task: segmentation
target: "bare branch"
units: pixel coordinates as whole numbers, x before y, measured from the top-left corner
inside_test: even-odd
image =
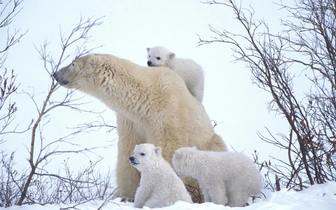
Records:
[[[35,105],[38,114],[37,118],[34,122],[31,135],[30,146],[28,150],[30,155],[29,162],[31,169],[22,192],[19,201],[15,204],[22,205],[27,196],[28,190],[35,176],[42,176],[36,172],[39,168],[39,165],[50,157],[55,155],[69,153],[81,153],[91,151],[96,148],[73,150],[69,150],[65,151],[56,149],[49,151],[52,145],[56,143],[67,143],[62,139],[57,140],[43,146],[44,140],[42,131],[44,126],[43,122],[50,113],[52,111],[59,107],[69,107],[77,110],[73,103],[73,92],[69,92],[62,101],[56,102],[51,99],[58,86],[57,82],[52,77],[49,89],[41,107],[37,103],[34,98],[35,94],[30,94],[26,92]],[[80,41],[84,42],[77,48],[79,53],[86,53],[90,51],[85,48],[85,44],[89,39],[88,32],[93,27],[101,24],[101,18],[95,19],[93,21],[89,19],[85,21],[81,18],[79,23],[66,38],[62,36],[61,39],[62,44],[61,47],[61,53],[58,59],[55,60],[47,50],[48,43],[45,43],[38,51],[44,63],[44,67],[50,76],[57,71],[62,62],[69,57],[67,50]],[[35,157],[36,153],[35,150],[37,142],[37,136],[40,135],[40,141],[41,149],[37,153],[37,157]],[[79,130],[68,135],[76,135],[83,130]],[[48,124],[47,120],[44,124]]]
[[[282,165],[278,166],[267,166],[271,172],[276,175],[276,180],[280,179],[285,182],[287,187],[300,190],[309,185],[317,183],[323,183],[329,180],[336,180],[335,154],[336,106],[336,14],[335,2],[330,1],[297,0],[291,5],[278,4],[281,8],[291,14],[294,20],[282,20],[284,30],[275,34],[271,32],[267,23],[263,20],[257,20],[253,17],[255,12],[252,7],[245,9],[232,0],[219,1],[208,1],[207,3],[231,8],[238,23],[242,26],[244,33],[239,35],[226,30],[220,31],[210,26],[210,30],[215,36],[206,41],[199,37],[199,45],[215,43],[223,43],[233,46],[235,60],[246,63],[252,74],[254,84],[271,94],[272,98],[268,105],[268,109],[284,116],[289,126],[290,134],[279,134],[280,138],[276,138],[267,128],[269,137],[265,137],[258,132],[258,136],[264,141],[287,151],[288,161],[273,158]],[[296,92],[295,82],[297,78],[302,79],[303,75],[307,80],[307,92],[303,93],[304,97],[300,97]],[[288,173],[283,173],[280,166],[285,167]]]

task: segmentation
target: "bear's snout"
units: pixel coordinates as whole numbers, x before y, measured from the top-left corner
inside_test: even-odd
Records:
[[[59,72],[55,72],[53,75],[53,78],[56,79],[57,82],[61,85],[66,85],[70,82],[66,80],[60,75],[61,73],[60,72],[62,71],[57,71]]]
[[[139,163],[132,155],[129,159],[132,166],[133,165],[137,165]]]
[[[152,66],[152,62],[151,61],[147,61],[147,65],[150,66]]]

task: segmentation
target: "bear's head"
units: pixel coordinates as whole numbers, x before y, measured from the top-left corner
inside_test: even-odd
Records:
[[[152,166],[156,163],[158,159],[162,158],[161,153],[161,147],[157,147],[152,144],[146,143],[144,144],[140,144],[135,146],[132,156],[130,156],[129,161],[130,159],[130,164],[141,172],[144,169]]]
[[[85,91],[87,89],[94,87],[94,83],[98,82],[97,79],[98,79],[97,75],[101,65],[99,61],[99,57],[94,55],[87,55],[80,57],[76,58],[73,62],[59,70],[60,71],[55,72],[53,76],[59,84],[67,88],[72,88],[81,90]]]
[[[190,163],[194,162],[190,159],[195,158],[191,154],[198,150],[195,148],[197,147],[184,147],[177,149],[174,154],[172,160],[173,167],[177,175],[182,179],[190,175],[188,171],[189,171]]]
[[[159,47],[147,48],[147,65],[150,66],[167,66],[167,62],[168,62],[175,57],[175,54],[171,52],[167,49],[163,47],[157,46]]]

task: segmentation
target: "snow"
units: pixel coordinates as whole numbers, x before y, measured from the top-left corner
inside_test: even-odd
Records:
[[[324,184],[311,186],[309,188],[299,192],[292,190],[284,189],[278,192],[271,192],[267,194],[267,198],[257,200],[255,203],[245,207],[232,207],[232,208],[207,202],[202,204],[190,204],[180,201],[171,206],[159,209],[167,210],[203,210],[207,209],[216,210],[235,209],[258,210],[311,210],[332,210],[336,209],[336,182],[329,182]],[[83,210],[95,210],[102,206],[100,209],[104,210],[126,210],[135,209],[132,203],[126,203],[120,202],[120,199],[116,199],[106,203],[102,207],[103,201],[92,201],[92,202],[79,205],[74,204],[70,205],[36,205],[38,204],[33,205],[13,206],[5,209],[8,210],[57,210],[61,208],[72,207]],[[148,206],[142,209],[149,210]],[[1,210],[6,208],[0,208]],[[160,208],[153,208],[156,209]]]
[[[260,140],[256,134],[256,130],[264,131],[264,126],[275,133],[287,133],[288,126],[282,126],[280,119],[273,116],[266,109],[265,103],[270,100],[269,96],[257,89],[251,82],[249,72],[245,70],[242,64],[230,62],[233,60],[231,48],[214,45],[196,48],[199,33],[202,37],[210,37],[208,24],[221,28],[225,27],[239,34],[239,25],[231,19],[232,11],[224,8],[205,5],[197,1],[160,1],[159,5],[151,1],[118,1],[118,4],[111,0],[100,4],[94,4],[90,1],[49,1],[41,0],[32,5],[29,1],[24,2],[24,7],[11,26],[22,31],[29,30],[29,32],[11,52],[8,57],[6,65],[18,73],[22,89],[30,87],[34,81],[34,90],[43,90],[49,80],[34,47],[43,44],[43,40],[53,40],[50,51],[56,56],[58,51],[60,28],[64,31],[68,31],[76,25],[80,13],[83,17],[104,16],[104,24],[91,34],[94,40],[87,48],[105,45],[98,52],[107,52],[130,60],[141,65],[145,65],[146,57],[146,47],[158,45],[164,45],[175,51],[179,56],[195,59],[206,71],[206,83],[204,105],[210,118],[219,122],[216,130],[225,140],[229,148],[249,154],[254,150],[261,151],[259,159],[268,159],[269,154],[278,156],[283,154]],[[321,210],[336,209],[336,182],[331,182],[321,185],[316,185],[300,192],[283,190],[275,193],[268,192],[265,198],[260,199],[243,209],[282,209],[308,209]],[[80,117],[73,112],[69,113],[64,111],[53,116],[52,121],[47,138],[57,139],[61,129],[67,126],[64,117],[70,122],[77,120],[81,123],[88,122],[83,113],[79,113]],[[255,10],[272,25],[278,27],[275,22],[286,15],[269,1],[265,1],[261,4],[251,1]],[[27,155],[25,146],[17,146],[26,143],[27,138],[22,137],[14,137],[5,143],[1,144],[1,148],[8,152],[17,151],[17,163],[27,168]],[[13,206],[5,209],[12,210],[36,210],[57,209],[75,206],[84,210],[98,209],[104,202],[97,200],[93,202],[77,205],[33,205]],[[196,210],[207,209],[242,209],[225,207],[211,203],[197,204],[188,204],[181,201],[173,205],[162,209]],[[90,147],[92,142],[96,146],[107,139],[112,140],[115,136],[92,133],[85,138],[79,137],[76,140],[81,142],[83,148]],[[98,152],[108,164],[101,166],[102,170],[110,167],[114,169],[117,151],[117,147]],[[18,108],[25,114],[22,118],[22,123],[35,117],[34,106],[23,97],[22,106]],[[106,203],[101,209],[134,209],[133,203],[123,203],[118,199]],[[70,160],[80,167],[87,164],[77,153],[75,158],[71,156]],[[57,171],[63,160],[70,158],[61,156],[60,160],[53,158],[51,166]],[[103,105],[94,99],[92,105],[96,111]],[[107,118],[114,118],[114,113],[106,113]],[[17,63],[17,58],[26,57]],[[47,78],[37,80],[37,76]],[[59,15],[60,11],[68,15]],[[93,135],[96,141],[90,141]],[[72,114],[70,119],[67,114]],[[4,36],[8,32],[4,30]]]

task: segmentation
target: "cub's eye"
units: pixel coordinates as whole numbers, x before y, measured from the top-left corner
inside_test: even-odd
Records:
[[[144,153],[140,153],[141,156],[145,156],[145,154]]]
[[[155,59],[159,60],[162,58],[158,57]]]

